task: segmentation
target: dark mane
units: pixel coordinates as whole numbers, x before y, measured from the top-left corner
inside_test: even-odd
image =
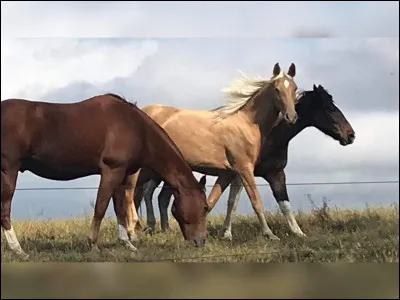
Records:
[[[110,96],[119,100],[130,105],[138,106],[137,105],[137,101],[132,103],[133,102],[131,102],[127,100],[123,97],[119,95],[112,93],[105,93],[107,94],[103,94],[103,96]]]
[[[315,93],[314,90],[307,90],[309,91],[304,90],[299,92],[298,92],[297,96],[298,102],[299,100],[298,104],[302,103],[304,99],[305,98],[310,100],[313,99],[314,93]],[[327,104],[328,102],[333,104],[335,103],[333,99],[333,97],[321,97]],[[331,96],[329,93],[329,91],[322,86],[318,84],[318,88],[320,88],[327,94]],[[312,97],[307,97],[307,96],[311,96]]]

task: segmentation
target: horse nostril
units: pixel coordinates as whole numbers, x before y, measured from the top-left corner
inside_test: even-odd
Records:
[[[349,143],[353,143],[355,139],[355,133],[353,132],[354,133],[349,133],[347,137],[347,139]]]
[[[198,237],[194,238],[194,245],[197,247],[203,247],[205,243],[205,239],[203,238]]]

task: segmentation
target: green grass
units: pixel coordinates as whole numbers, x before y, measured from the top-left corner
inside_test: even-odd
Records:
[[[223,216],[209,216],[208,221],[209,236],[205,247],[200,249],[186,245],[174,219],[170,218],[171,231],[167,233],[156,232],[152,235],[139,233],[138,253],[133,253],[116,243],[116,218],[106,218],[102,223],[99,239],[100,253],[90,253],[86,239],[89,228],[91,217],[69,220],[29,221],[14,221],[13,225],[23,248],[30,256],[30,262],[93,262],[157,261],[196,262],[361,262],[399,262],[399,211],[398,206],[388,208],[373,208],[361,210],[331,210],[326,207],[315,210],[309,214],[298,213],[296,217],[300,226],[307,235],[306,239],[292,236],[282,213],[266,213],[268,223],[275,234],[280,237],[281,241],[271,241],[261,236],[261,228],[255,215],[238,215],[234,217],[232,227],[233,241],[221,240]],[[9,250],[2,233],[2,262],[19,261]]]

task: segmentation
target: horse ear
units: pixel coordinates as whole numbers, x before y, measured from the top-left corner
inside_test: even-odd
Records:
[[[290,66],[287,74],[292,77],[295,77],[296,73],[296,68],[294,63],[293,62]]]
[[[281,70],[280,65],[279,67],[279,63],[276,63],[274,66],[273,71],[273,75],[276,76],[280,74]]]
[[[199,183],[203,188],[205,188],[206,182],[206,175],[204,175],[200,178]]]
[[[314,83],[313,85],[313,91],[316,92],[318,91],[318,89]]]

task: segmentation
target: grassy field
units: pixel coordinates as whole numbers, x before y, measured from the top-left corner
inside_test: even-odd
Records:
[[[151,236],[143,233],[139,235],[141,240],[137,245],[138,253],[131,253],[122,246],[116,243],[116,233],[115,218],[104,219],[101,227],[99,244],[101,253],[89,253],[86,239],[91,217],[64,221],[60,220],[38,221],[14,221],[14,227],[24,250],[30,254],[30,262],[58,262],[62,261],[77,262],[169,261],[180,262],[344,262],[399,262],[399,210],[397,205],[389,208],[377,208],[361,210],[331,210],[326,207],[314,210],[311,214],[298,214],[297,219],[300,226],[309,237],[299,238],[291,235],[283,215],[279,213],[267,213],[267,219],[274,233],[280,237],[282,241],[269,241],[261,236],[258,221],[254,215],[246,216],[237,215],[233,220],[233,241],[221,240],[223,216],[209,217],[209,235],[206,246],[202,249],[185,246],[175,220],[171,217],[171,232],[165,233],[157,232]],[[2,262],[19,261],[9,250],[2,235]]]

